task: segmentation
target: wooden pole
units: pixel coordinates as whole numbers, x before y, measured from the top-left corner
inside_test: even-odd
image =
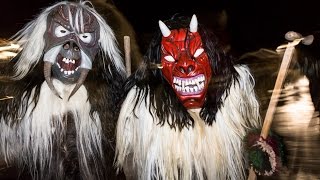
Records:
[[[124,45],[125,59],[125,63],[127,75],[128,78],[131,74],[131,55],[130,57],[131,53],[130,42],[130,37],[128,36],[124,36]]]
[[[262,128],[261,134],[260,134],[264,139],[267,138],[272,123],[273,117],[278,101],[281,91],[282,86],[288,71],[289,67],[293,54],[295,48],[293,48],[303,40],[303,38],[299,38],[292,41],[287,44],[286,48],[280,67],[279,71],[272,94],[270,99],[269,104],[264,121]],[[254,180],[256,179],[256,175],[252,167],[251,166],[248,178],[248,180]]]
[[[272,122],[274,113],[276,108],[281,91],[282,86],[288,71],[289,67],[293,54],[294,50],[294,46],[298,44],[302,39],[298,39],[291,42],[289,42],[285,51],[281,65],[279,71],[272,94],[270,100],[268,108],[265,116],[264,123],[262,128],[261,135],[264,139],[267,138]]]
[[[11,96],[6,96],[1,98],[0,97],[0,101],[4,100],[13,99],[15,97]]]

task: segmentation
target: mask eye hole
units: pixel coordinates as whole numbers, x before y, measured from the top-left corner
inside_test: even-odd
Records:
[[[55,30],[55,35],[58,37],[62,37],[67,35],[70,34],[70,30],[69,32],[67,29],[60,25],[61,26],[56,27]]]
[[[81,40],[82,41],[85,43],[90,43],[92,39],[92,34],[90,33],[81,33],[83,34],[79,34],[79,37]]]
[[[165,56],[164,59],[170,62],[175,62],[175,60],[172,56],[168,55],[169,56]]]
[[[199,48],[199,50],[198,48],[194,54],[195,59],[196,58],[201,55],[204,51],[204,49],[203,48]]]

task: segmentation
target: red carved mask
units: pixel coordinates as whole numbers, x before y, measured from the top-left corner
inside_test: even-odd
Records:
[[[186,28],[170,30],[162,21],[159,21],[159,25],[163,36],[161,43],[161,56],[162,72],[165,78],[171,85],[180,100],[187,109],[200,108],[203,106],[208,87],[212,74],[211,68],[208,57],[203,47],[202,41],[197,29],[198,24],[196,16],[194,15],[191,20],[190,25],[190,31]]]

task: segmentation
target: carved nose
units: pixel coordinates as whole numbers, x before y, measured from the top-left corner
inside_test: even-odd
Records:
[[[192,65],[187,65],[185,66],[180,66],[179,69],[180,72],[186,74],[188,74],[194,70],[196,68]]]
[[[74,42],[71,41],[66,43],[63,45],[63,48],[66,50],[71,50],[76,51],[76,52],[80,50],[79,46]]]

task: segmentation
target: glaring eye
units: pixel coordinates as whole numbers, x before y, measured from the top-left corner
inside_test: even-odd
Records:
[[[82,33],[84,34],[79,34],[79,37],[81,40],[82,41],[85,43],[90,43],[92,39],[92,34],[90,33]]]
[[[200,55],[201,55],[204,50],[203,48],[199,48],[199,50],[198,48],[194,54],[195,59],[196,58]]]
[[[174,62],[175,60],[172,56],[168,55],[169,56],[165,56],[164,59],[170,62]]]
[[[70,31],[69,31],[62,26],[61,25],[55,28],[55,35],[58,37],[62,37],[67,35],[70,34]]]

